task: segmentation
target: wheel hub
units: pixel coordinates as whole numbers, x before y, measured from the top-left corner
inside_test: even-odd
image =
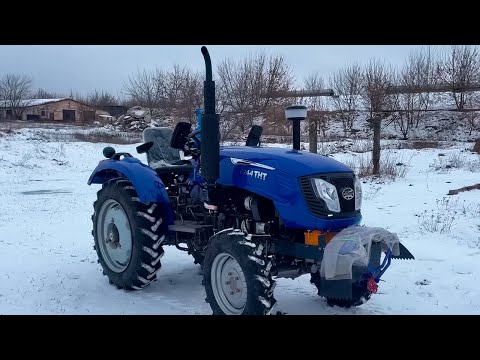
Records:
[[[99,211],[97,223],[97,232],[99,248],[103,259],[109,269],[117,273],[123,272],[128,266],[132,255],[133,245],[132,232],[130,226],[128,217],[122,206],[115,199],[108,199],[102,205]]]
[[[108,234],[105,240],[106,243],[113,249],[121,248],[120,239],[120,237],[118,229],[114,222],[114,219],[112,218],[110,223],[108,224],[107,229],[107,234]]]
[[[240,280],[239,275],[238,273],[235,274],[231,272],[230,272],[226,275],[229,277],[227,281],[225,283],[230,289],[230,295],[233,295],[241,292],[241,288],[242,284],[239,284],[238,281]],[[225,289],[228,290],[228,289],[229,288]]]
[[[244,311],[247,301],[247,285],[246,278],[240,265],[236,259],[229,254],[225,253],[221,253],[217,255],[212,264],[211,275],[211,279],[212,287],[216,301],[224,313],[228,315],[240,314]]]

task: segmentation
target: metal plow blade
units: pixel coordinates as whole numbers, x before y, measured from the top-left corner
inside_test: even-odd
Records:
[[[392,259],[408,260],[412,260],[416,259],[414,257],[408,249],[401,243],[399,243],[400,254],[397,256],[393,256],[392,254]]]

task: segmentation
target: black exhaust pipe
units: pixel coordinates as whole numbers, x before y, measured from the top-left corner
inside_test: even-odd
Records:
[[[204,58],[206,70],[206,78],[204,82],[204,111],[201,129],[201,176],[206,180],[208,193],[214,186],[216,181],[219,177],[219,164],[220,158],[219,154],[220,150],[219,143],[219,116],[215,110],[215,83],[212,79],[212,68],[210,56],[206,47],[202,46],[201,51]]]
[[[301,136],[301,131],[300,120],[294,120],[292,124],[293,132],[293,149],[296,150],[300,150]]]

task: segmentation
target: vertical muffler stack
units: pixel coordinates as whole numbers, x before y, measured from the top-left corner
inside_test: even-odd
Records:
[[[216,181],[219,177],[219,164],[220,158],[219,153],[220,149],[219,144],[219,116],[215,110],[215,83],[212,79],[212,68],[210,56],[207,49],[204,45],[201,49],[204,58],[206,70],[206,78],[204,82],[204,111],[201,129],[201,176],[206,180],[208,197],[207,201],[210,202],[213,189]]]

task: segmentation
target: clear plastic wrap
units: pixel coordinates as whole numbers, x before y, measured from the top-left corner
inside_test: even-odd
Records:
[[[398,236],[382,228],[358,226],[352,226],[341,231],[331,239],[325,248],[320,270],[320,275],[328,280],[335,280],[352,279],[352,265],[364,266],[368,266],[372,242],[380,243],[382,252],[386,253],[390,249],[393,255],[398,256],[400,253]]]

